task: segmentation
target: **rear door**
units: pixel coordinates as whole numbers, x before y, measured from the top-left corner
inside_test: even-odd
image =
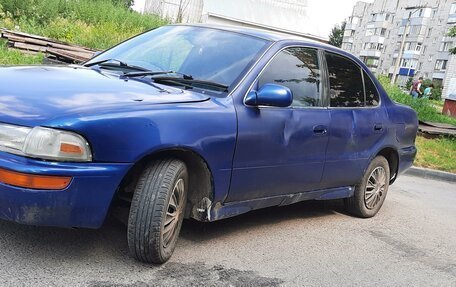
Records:
[[[352,60],[342,55],[326,52],[325,56],[329,79],[329,108],[331,117],[330,134],[327,152],[325,169],[323,177],[324,187],[334,187],[354,185],[361,179],[363,172],[373,154],[385,135],[384,121],[387,117],[385,108],[381,105],[378,92],[368,75],[359,65]]]

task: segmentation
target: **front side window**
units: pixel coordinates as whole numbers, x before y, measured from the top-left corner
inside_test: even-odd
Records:
[[[315,49],[298,47],[300,48],[289,48],[278,53],[268,65],[260,77],[257,85],[261,88],[264,84],[271,83],[288,87],[292,91],[293,97],[293,107],[309,107],[320,106],[321,102],[321,76],[318,59],[318,51]]]
[[[363,107],[365,102],[362,76],[360,67],[350,60],[344,57],[331,53],[326,53],[326,57],[329,75],[330,93],[330,107]]]

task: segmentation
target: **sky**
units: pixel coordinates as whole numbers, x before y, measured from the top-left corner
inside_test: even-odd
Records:
[[[315,23],[313,34],[323,37],[328,37],[329,34],[334,25],[340,23],[346,19],[352,13],[353,7],[358,0],[307,0],[309,5],[308,14],[312,23]],[[134,8],[141,9],[144,5],[144,0],[135,0],[135,4]],[[371,2],[374,0],[363,0],[366,2]],[[228,0],[218,0],[221,1],[230,1]]]
[[[331,30],[335,25],[342,22],[352,14],[353,8],[356,2],[360,0],[307,0],[309,5],[309,14],[311,22],[316,24],[315,33],[312,33],[319,36],[324,37],[328,37]],[[373,2],[373,0],[363,0],[363,2]]]

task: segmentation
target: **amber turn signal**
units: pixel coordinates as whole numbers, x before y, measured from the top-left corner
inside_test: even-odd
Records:
[[[70,184],[72,177],[56,176],[47,176],[37,175],[15,172],[3,169],[0,169],[0,182],[9,185],[19,187],[32,189],[49,190],[61,190],[66,188]]]
[[[77,145],[65,143],[61,143],[60,150],[61,152],[74,154],[83,155],[83,151],[81,147]]]

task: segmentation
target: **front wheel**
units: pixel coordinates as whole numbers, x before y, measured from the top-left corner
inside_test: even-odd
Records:
[[[344,200],[345,206],[348,212],[358,217],[367,218],[375,216],[382,206],[388,192],[390,177],[390,171],[388,161],[382,156],[376,156],[369,165],[365,173],[361,182],[355,188],[354,195],[351,197]]]
[[[186,167],[182,161],[174,159],[166,159],[154,162],[145,168],[140,177],[136,186],[131,205],[128,223],[128,244],[130,252],[134,257],[140,261],[147,263],[164,263],[170,258],[175,248],[184,216],[186,201],[188,182],[188,175]]]

